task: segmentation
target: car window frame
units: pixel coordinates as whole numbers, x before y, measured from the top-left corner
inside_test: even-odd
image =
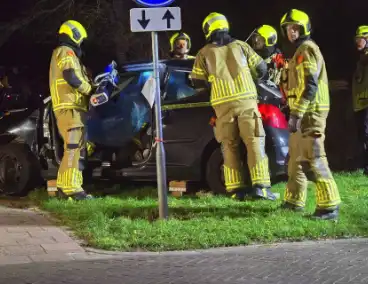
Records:
[[[162,100],[162,102],[166,104],[167,103],[179,102],[187,100],[187,99],[196,95],[195,89],[193,86],[187,85],[187,86],[192,88],[194,91],[194,92],[193,96],[189,96],[187,97],[174,100],[170,100],[166,99],[169,86],[169,80],[171,75],[175,72],[188,73],[189,77],[191,73],[191,70],[184,68],[171,68],[169,67],[166,74],[165,79],[165,87],[163,91],[163,95],[161,96]]]

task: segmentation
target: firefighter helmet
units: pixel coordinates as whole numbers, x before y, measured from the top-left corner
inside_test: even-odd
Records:
[[[229,24],[226,17],[223,15],[219,13],[213,12],[208,15],[203,22],[202,27],[203,31],[205,35],[206,39],[209,39],[213,32],[218,31],[229,31]]]
[[[309,17],[305,12],[295,9],[291,9],[290,11],[285,14],[282,18],[280,23],[281,29],[283,36],[287,35],[286,34],[285,29],[287,25],[293,24],[297,25],[301,27],[300,32],[300,37],[305,37],[311,34],[311,25]]]
[[[59,30],[59,34],[66,34],[75,44],[80,45],[84,39],[86,39],[88,35],[86,30],[83,26],[83,25],[78,22],[74,20],[68,20],[61,25]]]
[[[170,39],[170,51],[173,52],[175,48],[175,41],[181,39],[182,39],[186,40],[188,44],[187,49],[190,50],[191,48],[191,41],[190,36],[183,32],[176,32]]]
[[[277,42],[277,32],[272,26],[268,25],[263,25],[259,27],[255,31],[253,39],[256,40],[260,38],[262,38],[262,42],[264,42],[264,46],[269,47],[274,46]]]
[[[368,26],[366,25],[362,25],[357,28],[355,37],[358,38],[364,38],[368,39]]]

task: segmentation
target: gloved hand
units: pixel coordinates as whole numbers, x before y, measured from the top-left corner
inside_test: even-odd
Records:
[[[213,127],[216,127],[216,121],[217,117],[216,116],[212,116],[210,119],[210,120],[209,124]]]
[[[297,132],[300,128],[301,122],[301,118],[299,118],[296,116],[291,114],[288,122],[288,127],[290,132],[293,133]]]
[[[276,68],[281,69],[279,68],[287,67],[284,65],[287,65],[287,61],[282,54],[275,54],[272,58],[273,62],[276,63]]]

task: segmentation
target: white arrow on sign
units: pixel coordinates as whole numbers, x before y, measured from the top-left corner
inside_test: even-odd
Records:
[[[160,31],[181,30],[181,12],[180,7],[164,7],[160,8],[134,8],[130,10],[130,23],[132,32],[145,32]]]

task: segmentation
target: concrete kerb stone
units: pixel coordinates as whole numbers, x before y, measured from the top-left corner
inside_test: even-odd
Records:
[[[298,247],[302,249],[313,246],[334,245],[342,244],[346,244],[351,242],[358,243],[368,243],[368,238],[347,238],[343,239],[329,239],[313,241],[288,242],[284,242],[268,244],[253,244],[245,246],[225,247],[192,250],[174,251],[153,252],[147,251],[135,251],[127,252],[111,251],[103,250],[87,247],[84,248],[87,253],[106,255],[115,256],[125,257],[140,256],[183,256],[190,255],[213,254],[229,254],[243,251],[247,250],[249,251],[254,250],[260,248],[268,248],[272,249],[281,247],[285,249],[294,249]]]

